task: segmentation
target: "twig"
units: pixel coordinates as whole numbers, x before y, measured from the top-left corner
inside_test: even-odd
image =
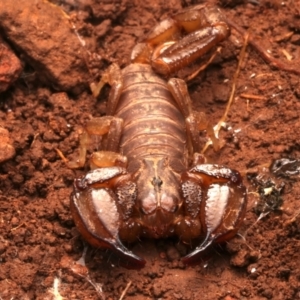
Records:
[[[61,151],[57,148],[55,148],[56,151],[59,156],[64,162],[65,163],[67,164],[68,162],[68,160]]]
[[[267,100],[267,98],[263,96],[249,94],[243,93],[239,95],[240,97],[248,99],[257,100]]]
[[[126,294],[129,288],[132,283],[132,281],[129,281],[121,295],[119,299],[120,300],[122,300]]]
[[[294,32],[293,31],[289,31],[291,32],[288,32],[274,39],[274,41],[278,43],[279,42],[281,42],[287,40],[293,36]]]
[[[300,75],[300,68],[299,66],[300,62],[291,64],[286,64],[283,62],[275,58],[266,51],[262,45],[260,45],[259,41],[256,40],[251,37],[249,37],[249,44],[254,47],[263,58],[264,59],[272,66],[279,69],[296,74],[296,75]],[[227,23],[238,32],[243,35],[245,31],[244,29],[243,29],[237,25],[232,21],[228,19],[227,18]]]
[[[244,43],[242,49],[240,53],[240,56],[237,68],[233,78],[233,82],[230,96],[224,113],[222,117],[215,127],[214,128],[215,135],[218,139],[220,129],[225,123],[228,113],[233,101],[235,93],[237,82],[237,81],[240,71],[245,55],[249,37],[249,33],[246,33],[244,40]],[[212,141],[210,139],[205,145],[202,151],[202,153],[204,153]]]
[[[296,219],[300,214],[300,210],[298,210],[294,216],[290,219],[286,221],[284,225],[288,225],[294,222]]]
[[[281,51],[285,56],[288,61],[292,61],[293,57],[287,50],[283,49],[281,49]]]
[[[61,279],[59,277],[55,277],[54,280],[53,285],[53,289],[52,287],[49,291],[53,296],[53,300],[62,300],[66,298],[62,297],[59,291],[60,283],[61,283]]]
[[[216,131],[219,132],[220,129],[222,125],[225,121],[227,117],[229,111],[233,101],[235,93],[237,82],[237,81],[240,71],[245,55],[246,51],[246,48],[248,44],[249,37],[249,33],[246,33],[244,41],[244,44],[240,53],[240,56],[238,64],[236,71],[234,75],[232,87],[230,96],[224,114],[221,119],[217,125]]]
[[[26,224],[25,223],[24,221],[23,223],[22,223],[16,227],[12,228],[11,231],[12,231],[16,230]]]

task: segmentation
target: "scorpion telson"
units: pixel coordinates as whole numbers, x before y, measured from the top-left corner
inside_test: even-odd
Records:
[[[129,268],[142,268],[145,264],[145,260],[132,253],[121,242],[132,242],[141,237],[161,238],[177,235],[182,242],[189,244],[194,240],[202,239],[202,243],[182,260],[187,264],[195,263],[204,250],[213,243],[219,243],[233,237],[239,229],[246,210],[246,191],[239,172],[223,166],[212,164],[205,164],[200,153],[199,131],[204,129],[200,119],[200,114],[192,110],[192,106],[185,82],[177,78],[172,78],[167,81],[163,78],[184,67],[198,59],[212,54],[219,43],[229,36],[230,30],[219,10],[212,5],[199,5],[187,9],[158,24],[144,41],[134,47],[131,58],[132,63],[121,71],[117,65],[113,65],[105,72],[99,84],[92,86],[93,94],[98,95],[104,84],[108,83],[112,86],[107,106],[107,116],[90,120],[87,124],[80,140],[80,155],[78,160],[68,163],[71,168],[81,167],[85,164],[87,147],[91,135],[102,136],[102,150],[93,154],[91,158],[91,170],[84,176],[75,180],[73,192],[71,196],[71,210],[78,230],[89,243],[96,247],[110,248],[127,261]]]

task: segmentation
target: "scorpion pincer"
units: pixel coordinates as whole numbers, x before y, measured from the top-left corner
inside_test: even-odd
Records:
[[[81,167],[85,164],[87,148],[92,135],[102,136],[102,150],[92,154],[90,159],[91,169],[84,177],[75,179],[73,192],[71,196],[71,210],[78,231],[92,246],[110,248],[127,261],[129,268],[142,268],[146,261],[129,250],[121,242],[132,242],[141,237],[162,238],[177,235],[182,242],[189,244],[193,241],[202,239],[200,245],[193,251],[182,259],[185,264],[194,264],[199,257],[211,244],[223,242],[231,238],[237,233],[246,212],[246,189],[238,172],[223,166],[204,163],[199,142],[199,131],[203,129],[199,114],[191,109],[192,105],[184,79],[172,78],[167,81],[164,78],[198,59],[211,56],[218,44],[229,36],[230,30],[219,10],[215,6],[205,5],[198,5],[182,11],[174,16],[159,23],[142,43],[137,44],[132,51],[131,64],[122,70],[114,64],[105,72],[98,85],[92,85],[93,94],[98,95],[103,85],[109,83],[111,87],[106,116],[92,119],[87,123],[80,140],[80,154],[78,160],[68,163],[71,168]]]

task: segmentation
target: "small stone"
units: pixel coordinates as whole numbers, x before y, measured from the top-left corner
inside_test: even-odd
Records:
[[[153,294],[156,297],[154,298],[158,298],[162,296],[163,296],[164,291],[163,290],[160,284],[156,283],[153,286],[152,290]]]
[[[268,299],[272,299],[273,297],[273,292],[270,288],[266,288],[266,289],[262,291],[262,295]]]
[[[71,253],[73,250],[73,248],[71,244],[64,244],[64,248],[67,253]]]
[[[0,127],[0,163],[1,163],[10,159],[15,155],[15,151],[14,147],[10,144],[9,131],[2,127]]]
[[[243,249],[241,249],[237,254],[232,257],[230,261],[231,265],[238,267],[243,267],[248,265],[249,263],[249,252],[247,250]]]
[[[104,36],[111,28],[111,20],[109,19],[107,19],[105,20],[96,27],[96,33],[99,38]]]
[[[256,279],[260,274],[259,270],[258,272],[258,268],[257,264],[252,264],[247,267],[247,271],[249,275],[250,278],[252,279]]]
[[[7,240],[1,239],[0,240],[0,254],[4,253],[8,247],[9,246],[9,242]]]
[[[180,259],[180,254],[176,248],[172,246],[168,248],[166,253],[168,260],[172,261]]]
[[[217,102],[227,102],[229,97],[230,89],[231,88],[227,85],[223,84],[220,84],[216,86],[217,87],[213,90],[214,100]]]
[[[296,45],[300,45],[300,34],[294,34],[291,38],[291,43],[295,44]]]
[[[13,226],[17,226],[19,223],[19,219],[15,217],[14,216],[11,220],[11,225]]]

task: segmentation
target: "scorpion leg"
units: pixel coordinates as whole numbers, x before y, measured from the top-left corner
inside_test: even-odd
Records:
[[[120,142],[122,130],[123,120],[112,116],[119,100],[122,90],[123,83],[121,79],[121,71],[118,65],[112,64],[105,72],[98,84],[92,83],[90,87],[94,96],[98,96],[103,86],[107,83],[111,84],[111,89],[107,105],[107,116],[98,118],[94,118],[87,123],[84,131],[80,138],[79,158],[75,161],[69,162],[68,165],[69,168],[79,168],[84,166],[86,159],[87,148],[90,143],[90,135],[102,136],[106,135],[106,147],[104,147],[106,151],[95,152],[92,156],[91,161],[91,168],[115,165],[115,161],[119,161],[121,165],[126,165],[126,158],[116,153]]]
[[[106,144],[105,151],[101,151],[93,153],[90,160],[91,168],[102,167],[117,165],[121,165],[125,166],[127,161],[125,157],[121,155],[116,152],[117,151],[121,136],[123,120],[122,119],[110,116],[106,116],[98,118],[94,118],[88,121],[80,138],[79,156],[77,160],[68,162],[68,168],[79,168],[84,166],[86,159],[87,149],[91,142],[91,135],[100,136],[106,136]]]
[[[92,92],[92,94],[96,97],[99,95],[104,85],[108,83],[109,85],[113,85],[114,83],[115,82],[120,81],[121,75],[121,71],[118,65],[114,63],[113,63],[105,70],[99,82],[97,83],[93,82],[90,84],[90,88]]]
[[[113,115],[115,111],[118,102],[121,94],[123,85],[121,71],[118,65],[117,64],[113,64],[108,67],[108,68],[104,73],[101,78],[101,80],[97,84],[94,82],[90,84],[90,88],[94,96],[94,97],[98,97],[104,85],[108,83],[111,87],[109,98],[107,105],[107,109],[106,114],[109,115]]]
[[[116,167],[99,168],[91,171],[81,178],[74,180],[74,189],[71,195],[71,210],[77,229],[87,242],[95,247],[108,248],[118,253],[119,256],[124,258],[127,262],[126,267],[141,268],[145,265],[145,261],[128,250],[122,243],[120,239],[120,232],[124,223],[129,222],[133,207],[136,194],[136,185],[131,181],[131,177],[124,168]],[[135,238],[140,228],[138,224],[131,222],[131,233]]]
[[[185,81],[181,79],[177,78],[171,78],[168,82],[168,86],[171,93],[176,102],[180,109],[186,119],[187,128],[189,139],[192,145],[192,149],[190,149],[190,153],[195,153],[193,152],[201,153],[201,148],[199,136],[199,131],[206,130],[209,137],[212,141],[215,150],[218,150],[219,141],[216,137],[214,132],[213,127],[207,119],[206,115],[202,112],[198,112],[192,111],[192,102],[189,95]]]
[[[182,189],[185,201],[184,202],[186,217],[177,226],[177,232],[184,237],[196,238],[195,234],[198,228],[204,235],[204,241],[192,252],[183,258],[183,262],[187,264],[192,264],[196,262],[201,255],[211,244],[225,241],[233,237],[237,232],[245,215],[247,198],[246,195],[246,189],[238,172],[222,166],[206,164],[197,165],[186,172],[182,174]],[[199,219],[200,224],[196,223]],[[192,226],[198,227],[196,229]]]

